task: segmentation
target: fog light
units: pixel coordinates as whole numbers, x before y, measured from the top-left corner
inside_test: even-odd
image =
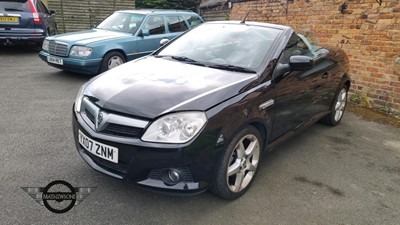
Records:
[[[173,169],[170,169],[168,175],[168,176],[171,181],[176,182],[180,180],[180,174],[178,173],[179,172]]]
[[[160,177],[163,182],[167,185],[170,186],[175,185],[182,181],[183,177],[182,178],[182,173],[180,170],[171,168],[169,169],[163,169],[161,172]]]

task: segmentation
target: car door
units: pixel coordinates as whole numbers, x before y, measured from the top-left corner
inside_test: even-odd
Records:
[[[281,55],[273,76],[274,78],[273,82],[274,86],[273,90],[274,108],[273,132],[270,138],[275,139],[288,132],[296,129],[302,127],[303,124],[312,117],[313,113],[311,109],[316,100],[320,98],[320,94],[319,89],[321,88],[320,79],[322,79],[319,74],[314,71],[315,67],[305,71],[293,71],[288,67],[290,56],[301,55],[313,57],[313,53],[303,41],[299,37],[296,33],[293,33]],[[282,70],[286,66],[287,70]]]
[[[327,49],[311,45],[305,36],[298,34],[299,37],[311,51],[314,62],[314,68],[301,76],[313,76],[317,77],[316,84],[314,87],[314,98],[313,105],[309,109],[309,115],[315,115],[319,113],[329,111],[332,104],[332,100],[337,90],[335,90],[338,84],[338,79],[340,80],[337,75],[339,71],[338,62],[331,57],[332,53]]]
[[[182,16],[174,15],[168,15],[164,17],[167,25],[167,33],[165,37],[166,38],[170,40],[174,38],[179,35],[185,31],[189,29],[188,26]]]
[[[165,23],[164,18],[164,16],[160,15],[155,15],[153,16],[149,16],[144,22],[144,23],[141,28],[141,31],[138,36],[139,36],[138,43],[138,51],[141,55],[145,55],[149,54],[160,47],[160,41],[167,36]]]

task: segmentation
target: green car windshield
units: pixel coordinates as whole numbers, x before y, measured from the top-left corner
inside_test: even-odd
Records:
[[[116,12],[107,18],[95,28],[113,31],[123,32],[130,33],[135,33],[144,19],[145,15],[123,12]]]

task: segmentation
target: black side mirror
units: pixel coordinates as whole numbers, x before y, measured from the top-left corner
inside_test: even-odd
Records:
[[[145,37],[145,36],[149,36],[150,34],[149,30],[145,29],[143,29],[139,31],[138,36]]]
[[[291,68],[289,64],[285,64],[277,63],[277,64],[272,76],[273,78],[274,79],[285,76],[289,71],[290,73]]]
[[[296,56],[291,56],[289,60],[289,64],[293,72],[294,71],[303,71],[311,69],[314,67],[314,60],[310,57],[309,56],[295,55]]]
[[[50,15],[55,15],[56,13],[56,11],[54,10],[49,10]]]

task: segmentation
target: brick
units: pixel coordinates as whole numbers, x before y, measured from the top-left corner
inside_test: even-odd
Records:
[[[393,91],[393,87],[385,86],[379,88],[381,88],[381,90],[392,91]]]
[[[369,46],[365,48],[367,49],[365,50],[370,51],[378,51],[379,47],[375,46]]]
[[[386,105],[386,102],[384,101],[375,99],[374,101],[373,99],[373,104],[376,105],[382,106]]]
[[[400,104],[400,98],[395,98],[397,99],[393,99],[393,102],[399,104]]]
[[[365,36],[361,35],[354,35],[354,37],[352,37],[356,40],[364,40]]]
[[[400,54],[396,52],[386,52],[385,55],[386,58],[388,58],[392,59]]]
[[[380,14],[379,18],[382,19],[392,19],[396,17],[392,14]]]
[[[368,41],[364,40],[366,41],[360,41],[360,44],[363,45],[371,45],[372,43],[372,41]]]

